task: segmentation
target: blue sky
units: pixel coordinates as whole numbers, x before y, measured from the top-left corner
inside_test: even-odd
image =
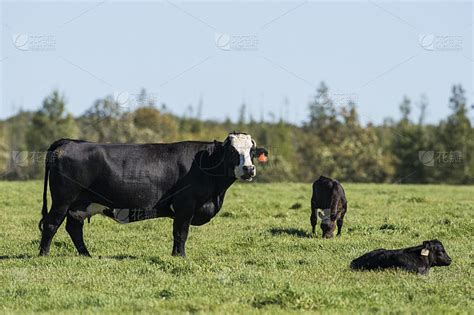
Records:
[[[38,109],[43,98],[56,88],[66,95],[69,110],[76,115],[82,114],[98,98],[111,94],[127,108],[135,106],[134,96],[143,86],[158,103],[164,102],[175,114],[183,114],[190,105],[196,106],[202,98],[202,117],[215,119],[237,118],[239,105],[245,102],[250,113],[257,119],[262,115],[270,120],[269,111],[291,122],[299,123],[307,118],[307,106],[321,80],[326,82],[337,105],[343,105],[349,99],[355,100],[362,120],[380,123],[386,116],[399,117],[398,106],[404,94],[416,101],[424,92],[429,102],[427,122],[436,122],[450,113],[447,105],[452,83],[462,83],[472,104],[474,100],[473,87],[472,23],[473,11],[472,2],[405,2],[399,3],[371,1],[343,2],[142,2],[104,2],[2,2],[1,13],[2,36],[0,61],[1,75],[1,118],[9,117],[19,109]],[[415,107],[413,119],[418,115]]]

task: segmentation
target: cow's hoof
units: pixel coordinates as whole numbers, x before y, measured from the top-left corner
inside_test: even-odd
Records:
[[[40,249],[39,256],[48,256],[49,254],[49,250],[46,250]]]
[[[180,257],[184,258],[187,256],[183,253],[172,253],[172,256],[176,257]]]

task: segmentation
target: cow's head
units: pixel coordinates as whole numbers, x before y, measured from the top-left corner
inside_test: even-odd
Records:
[[[257,158],[259,162],[264,163],[268,160],[268,152],[263,148],[257,148],[256,143],[251,137],[250,135],[242,133],[230,133],[223,144],[225,151],[225,157],[227,164],[232,169],[234,178],[251,181],[256,174],[256,169],[252,159]]]
[[[423,256],[427,256],[432,266],[449,266],[452,260],[451,259],[446,252],[443,245],[440,241],[435,239],[436,240],[424,241],[423,244],[423,248],[420,254]]]
[[[328,208],[318,212],[318,214],[321,220],[321,224],[320,225],[322,232],[322,237],[325,238],[329,238],[333,237],[333,234],[336,226],[335,222],[336,221],[331,219],[331,210]]]

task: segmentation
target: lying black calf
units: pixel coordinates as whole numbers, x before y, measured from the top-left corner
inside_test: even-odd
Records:
[[[400,268],[405,270],[422,274],[427,274],[431,266],[449,266],[451,263],[451,259],[446,252],[441,242],[435,239],[436,240],[424,241],[423,245],[407,248],[395,250],[378,249],[367,253],[353,260],[349,266],[353,269],[372,270],[376,269],[395,268]]]

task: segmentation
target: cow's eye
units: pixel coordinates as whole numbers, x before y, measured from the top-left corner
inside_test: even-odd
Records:
[[[251,158],[255,158],[256,156],[256,151],[253,147],[251,150],[250,148],[250,154]]]

